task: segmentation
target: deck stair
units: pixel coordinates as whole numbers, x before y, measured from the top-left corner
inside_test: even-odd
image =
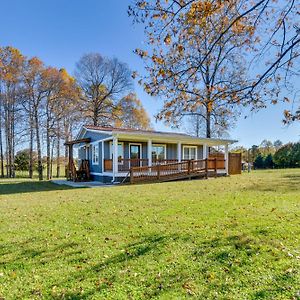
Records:
[[[87,160],[82,160],[80,166],[78,170],[77,171],[74,161],[75,160],[71,160],[67,168],[67,179],[73,181],[77,182],[78,181],[89,181],[91,178],[90,174],[90,170],[89,161]]]

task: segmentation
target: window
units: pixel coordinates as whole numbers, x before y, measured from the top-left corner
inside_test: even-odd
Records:
[[[166,159],[166,145],[153,145],[152,148],[152,161],[154,162],[160,160],[162,160]]]
[[[124,146],[123,142],[119,142],[118,145],[118,157],[119,163],[124,157]],[[110,142],[110,159],[113,159],[113,142]]]
[[[98,144],[93,144],[92,147],[92,164],[95,165],[99,164],[99,144],[97,143]]]
[[[195,146],[184,146],[183,149],[183,159],[186,160],[195,160],[197,157],[197,147]]]

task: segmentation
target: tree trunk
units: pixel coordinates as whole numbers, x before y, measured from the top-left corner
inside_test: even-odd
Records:
[[[10,123],[10,111],[9,102],[6,98],[5,116],[5,123],[6,141],[6,149],[7,167],[7,177],[10,178],[12,177],[11,158],[11,142]]]
[[[60,176],[60,132],[59,123],[58,121],[57,128],[57,148],[56,152],[57,158],[57,164],[56,177],[59,178]]]
[[[0,152],[1,168],[1,176],[3,179],[4,175],[4,159],[3,150],[2,135],[2,127],[0,124]]]
[[[98,126],[99,112],[97,107],[96,106],[95,104],[93,115],[93,124],[94,126]]]
[[[196,126],[196,136],[199,137],[201,136],[201,118],[198,114],[196,117],[196,123],[197,121]]]
[[[206,138],[211,138],[211,113],[207,107],[206,116]]]
[[[50,153],[51,148],[50,135],[50,119],[49,104],[48,106],[49,101],[48,99],[47,103],[46,112],[46,139],[47,157],[47,180],[50,180],[51,176],[50,171]]]
[[[11,121],[11,156],[12,175],[13,178],[15,178],[15,103],[14,99],[12,104]]]
[[[33,142],[34,134],[33,117],[31,107],[31,105],[28,106],[30,106],[29,110],[29,114],[30,124],[29,123],[30,129],[30,133],[29,150],[29,178],[33,178]]]
[[[1,100],[0,105],[0,152],[1,168],[1,176],[3,179],[4,175],[4,160],[3,147],[2,130],[3,119],[2,112],[2,105],[1,94],[0,96],[0,102]]]
[[[53,169],[53,160],[54,146],[54,141],[52,141],[51,153],[50,162],[50,179],[52,179]]]
[[[38,165],[38,172],[39,180],[42,181],[43,179],[43,170],[42,157],[41,148],[40,135],[39,120],[37,108],[35,108],[34,114],[35,120],[36,138],[37,147]]]
[[[64,128],[65,142],[69,141],[70,137],[69,123],[68,120],[64,120]],[[65,146],[65,176],[69,175],[67,173],[67,167],[69,163],[68,159],[69,153],[68,148],[69,147]]]

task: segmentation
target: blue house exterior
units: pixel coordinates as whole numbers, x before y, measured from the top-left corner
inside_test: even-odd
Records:
[[[208,158],[209,147],[224,147],[225,169],[219,171],[228,174],[228,146],[236,141],[225,139],[216,139],[200,138],[181,133],[165,132],[142,130],[125,129],[109,127],[83,126],[77,136],[76,140],[85,139],[89,139],[90,143],[83,143],[78,145],[78,157],[79,165],[82,160],[89,160],[90,172],[92,180],[109,183],[122,181],[128,174],[131,167],[153,166],[158,163],[180,162],[184,160],[196,160]]]

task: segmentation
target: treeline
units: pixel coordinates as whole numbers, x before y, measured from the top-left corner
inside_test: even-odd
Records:
[[[18,49],[11,47],[0,47],[0,177],[15,177],[16,166],[16,153],[23,149],[28,149],[24,152],[28,158],[28,176],[32,178],[36,163],[39,179],[43,180],[43,168],[46,163],[46,176],[49,180],[53,175],[52,162],[56,161],[56,177],[61,176],[61,168],[67,153],[63,146],[64,142],[73,138],[75,133],[83,123],[89,123],[95,125],[114,125],[138,128],[149,128],[150,120],[136,95],[132,91],[132,82],[131,73],[127,65],[116,59],[105,58],[98,54],[88,54],[83,56],[76,65],[75,76],[73,77],[64,69],[47,66],[37,57],[27,58]]]
[[[265,139],[260,145],[254,145],[248,149],[241,147],[234,149],[235,152],[241,152],[243,161],[248,163],[252,163],[254,168],[257,169],[286,168],[293,168],[300,167],[300,142],[296,143],[283,144],[279,139],[273,143]]]

